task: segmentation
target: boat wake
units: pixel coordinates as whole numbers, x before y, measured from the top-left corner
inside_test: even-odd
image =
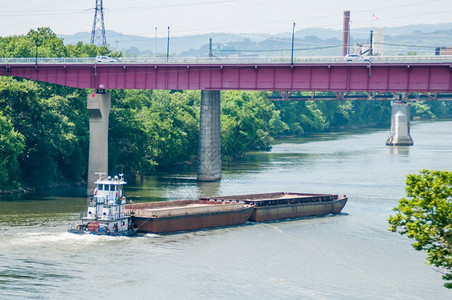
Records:
[[[82,245],[97,244],[102,243],[109,241],[116,241],[121,239],[125,239],[128,237],[120,237],[91,235],[87,234],[83,235],[79,235],[71,234],[67,232],[35,232],[31,233],[20,233],[15,235],[4,241],[0,245],[0,249],[12,248],[17,247],[32,247],[45,246],[52,245],[53,247],[58,246],[72,245],[70,246],[77,245],[77,244]]]

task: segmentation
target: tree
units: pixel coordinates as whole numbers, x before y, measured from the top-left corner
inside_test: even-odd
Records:
[[[389,217],[390,231],[399,233],[415,240],[412,246],[418,251],[422,250],[426,251],[428,263],[438,268],[443,274],[443,279],[447,282],[443,285],[452,290],[452,172],[446,171],[421,170],[420,174],[411,174],[407,176],[406,185],[406,194],[407,198],[400,199],[399,204],[394,210],[397,214]]]
[[[267,99],[268,95],[264,92],[255,92],[227,91],[222,93],[222,102],[221,106],[222,114],[221,118],[222,150],[223,155],[232,158],[241,158],[247,151],[260,150],[270,150],[274,140],[273,136],[280,134],[286,129],[286,125],[280,120],[279,112],[275,110],[274,104],[270,103]]]
[[[0,190],[11,187],[16,187],[19,176],[20,169],[18,159],[25,146],[23,135],[14,130],[13,125],[9,119],[0,111]]]
[[[81,181],[86,175],[89,138],[88,125],[88,115],[86,109],[87,90],[77,89],[10,77],[0,76],[0,189],[11,189],[30,186],[41,187],[60,183]],[[57,37],[50,28],[42,27],[37,30],[30,30],[26,35],[5,37],[0,37],[0,57],[36,57],[64,57],[68,56],[85,57],[93,57],[97,55],[110,55],[110,50],[106,47],[102,47],[81,43],[65,46],[62,39]]]
[[[38,182],[43,185],[50,185],[55,182],[60,182],[68,180],[72,182],[81,180],[83,175],[86,171],[86,156],[84,149],[88,147],[86,136],[88,135],[88,120],[86,110],[86,93],[75,90],[71,95],[57,96],[47,90],[47,86],[26,80],[20,80],[10,77],[0,77],[0,109],[5,117],[9,118],[14,130],[22,135],[26,146],[18,158],[22,178],[21,182],[30,185],[34,185]],[[14,173],[13,168],[7,172]],[[5,137],[12,138],[12,134]]]
[[[200,93],[191,91],[187,92],[173,92],[161,90],[146,91],[130,90],[126,91],[113,91],[113,102],[110,119],[109,150],[109,165],[120,166],[124,172],[133,171],[142,173],[152,172],[157,165],[162,166],[173,164],[179,162],[191,161],[195,160],[197,148]]]

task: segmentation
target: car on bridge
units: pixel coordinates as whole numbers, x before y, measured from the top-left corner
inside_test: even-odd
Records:
[[[349,62],[371,62],[371,58],[367,56],[365,56],[354,54],[348,54],[344,57],[344,61]]]
[[[116,59],[106,56],[97,56],[96,59],[96,63],[112,63],[116,62]]]

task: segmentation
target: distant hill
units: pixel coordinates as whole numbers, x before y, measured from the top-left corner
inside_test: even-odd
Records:
[[[220,56],[238,55],[243,56],[288,56],[291,45],[291,32],[275,34],[251,34],[215,33],[176,37],[170,37],[170,55],[175,56],[207,56],[209,52],[209,39],[213,38],[213,51],[215,55]],[[452,23],[443,23],[441,24],[422,24],[387,28],[383,28],[385,49],[383,54],[388,55],[406,54],[408,52],[415,52],[419,54],[434,54],[434,47],[452,45]],[[341,55],[342,31],[323,28],[308,28],[295,31],[295,48],[297,56]],[[106,31],[107,40],[112,50],[121,50],[127,56],[155,55],[156,39],[148,37],[128,35],[112,31]],[[351,28],[351,44],[368,41],[370,34],[370,28]],[[60,35],[66,44],[74,44],[80,41],[88,43],[90,39],[90,32],[82,32],[72,35]],[[157,37],[157,55],[166,55],[167,36]]]
[[[125,35],[121,33],[113,31],[106,31],[107,42],[110,46],[111,49],[125,51],[129,51],[136,54],[150,54],[154,55],[156,42],[155,38],[143,37],[144,36]],[[179,37],[170,37],[170,52],[177,55],[182,52],[192,49],[198,49],[204,45],[208,45],[210,37],[214,37],[215,40],[224,43],[237,42],[244,39],[243,35],[223,33],[213,33],[209,34],[195,35]],[[91,33],[85,32],[81,32],[73,35],[57,35],[64,39],[64,44],[75,44],[80,41],[87,43],[89,43],[91,38]],[[157,38],[157,54],[166,54],[167,40],[167,36]],[[256,35],[257,40],[263,38]]]

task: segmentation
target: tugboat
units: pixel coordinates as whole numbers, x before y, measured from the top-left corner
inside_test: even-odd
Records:
[[[78,234],[88,234],[118,236],[129,236],[137,234],[133,224],[131,216],[127,214],[125,210],[126,198],[123,193],[123,187],[126,183],[123,177],[123,173],[118,176],[110,177],[104,177],[106,173],[97,173],[99,176],[95,183],[96,187],[94,191],[94,195],[88,198],[88,205],[87,212],[81,214],[81,223],[74,226],[72,224],[67,232]]]

